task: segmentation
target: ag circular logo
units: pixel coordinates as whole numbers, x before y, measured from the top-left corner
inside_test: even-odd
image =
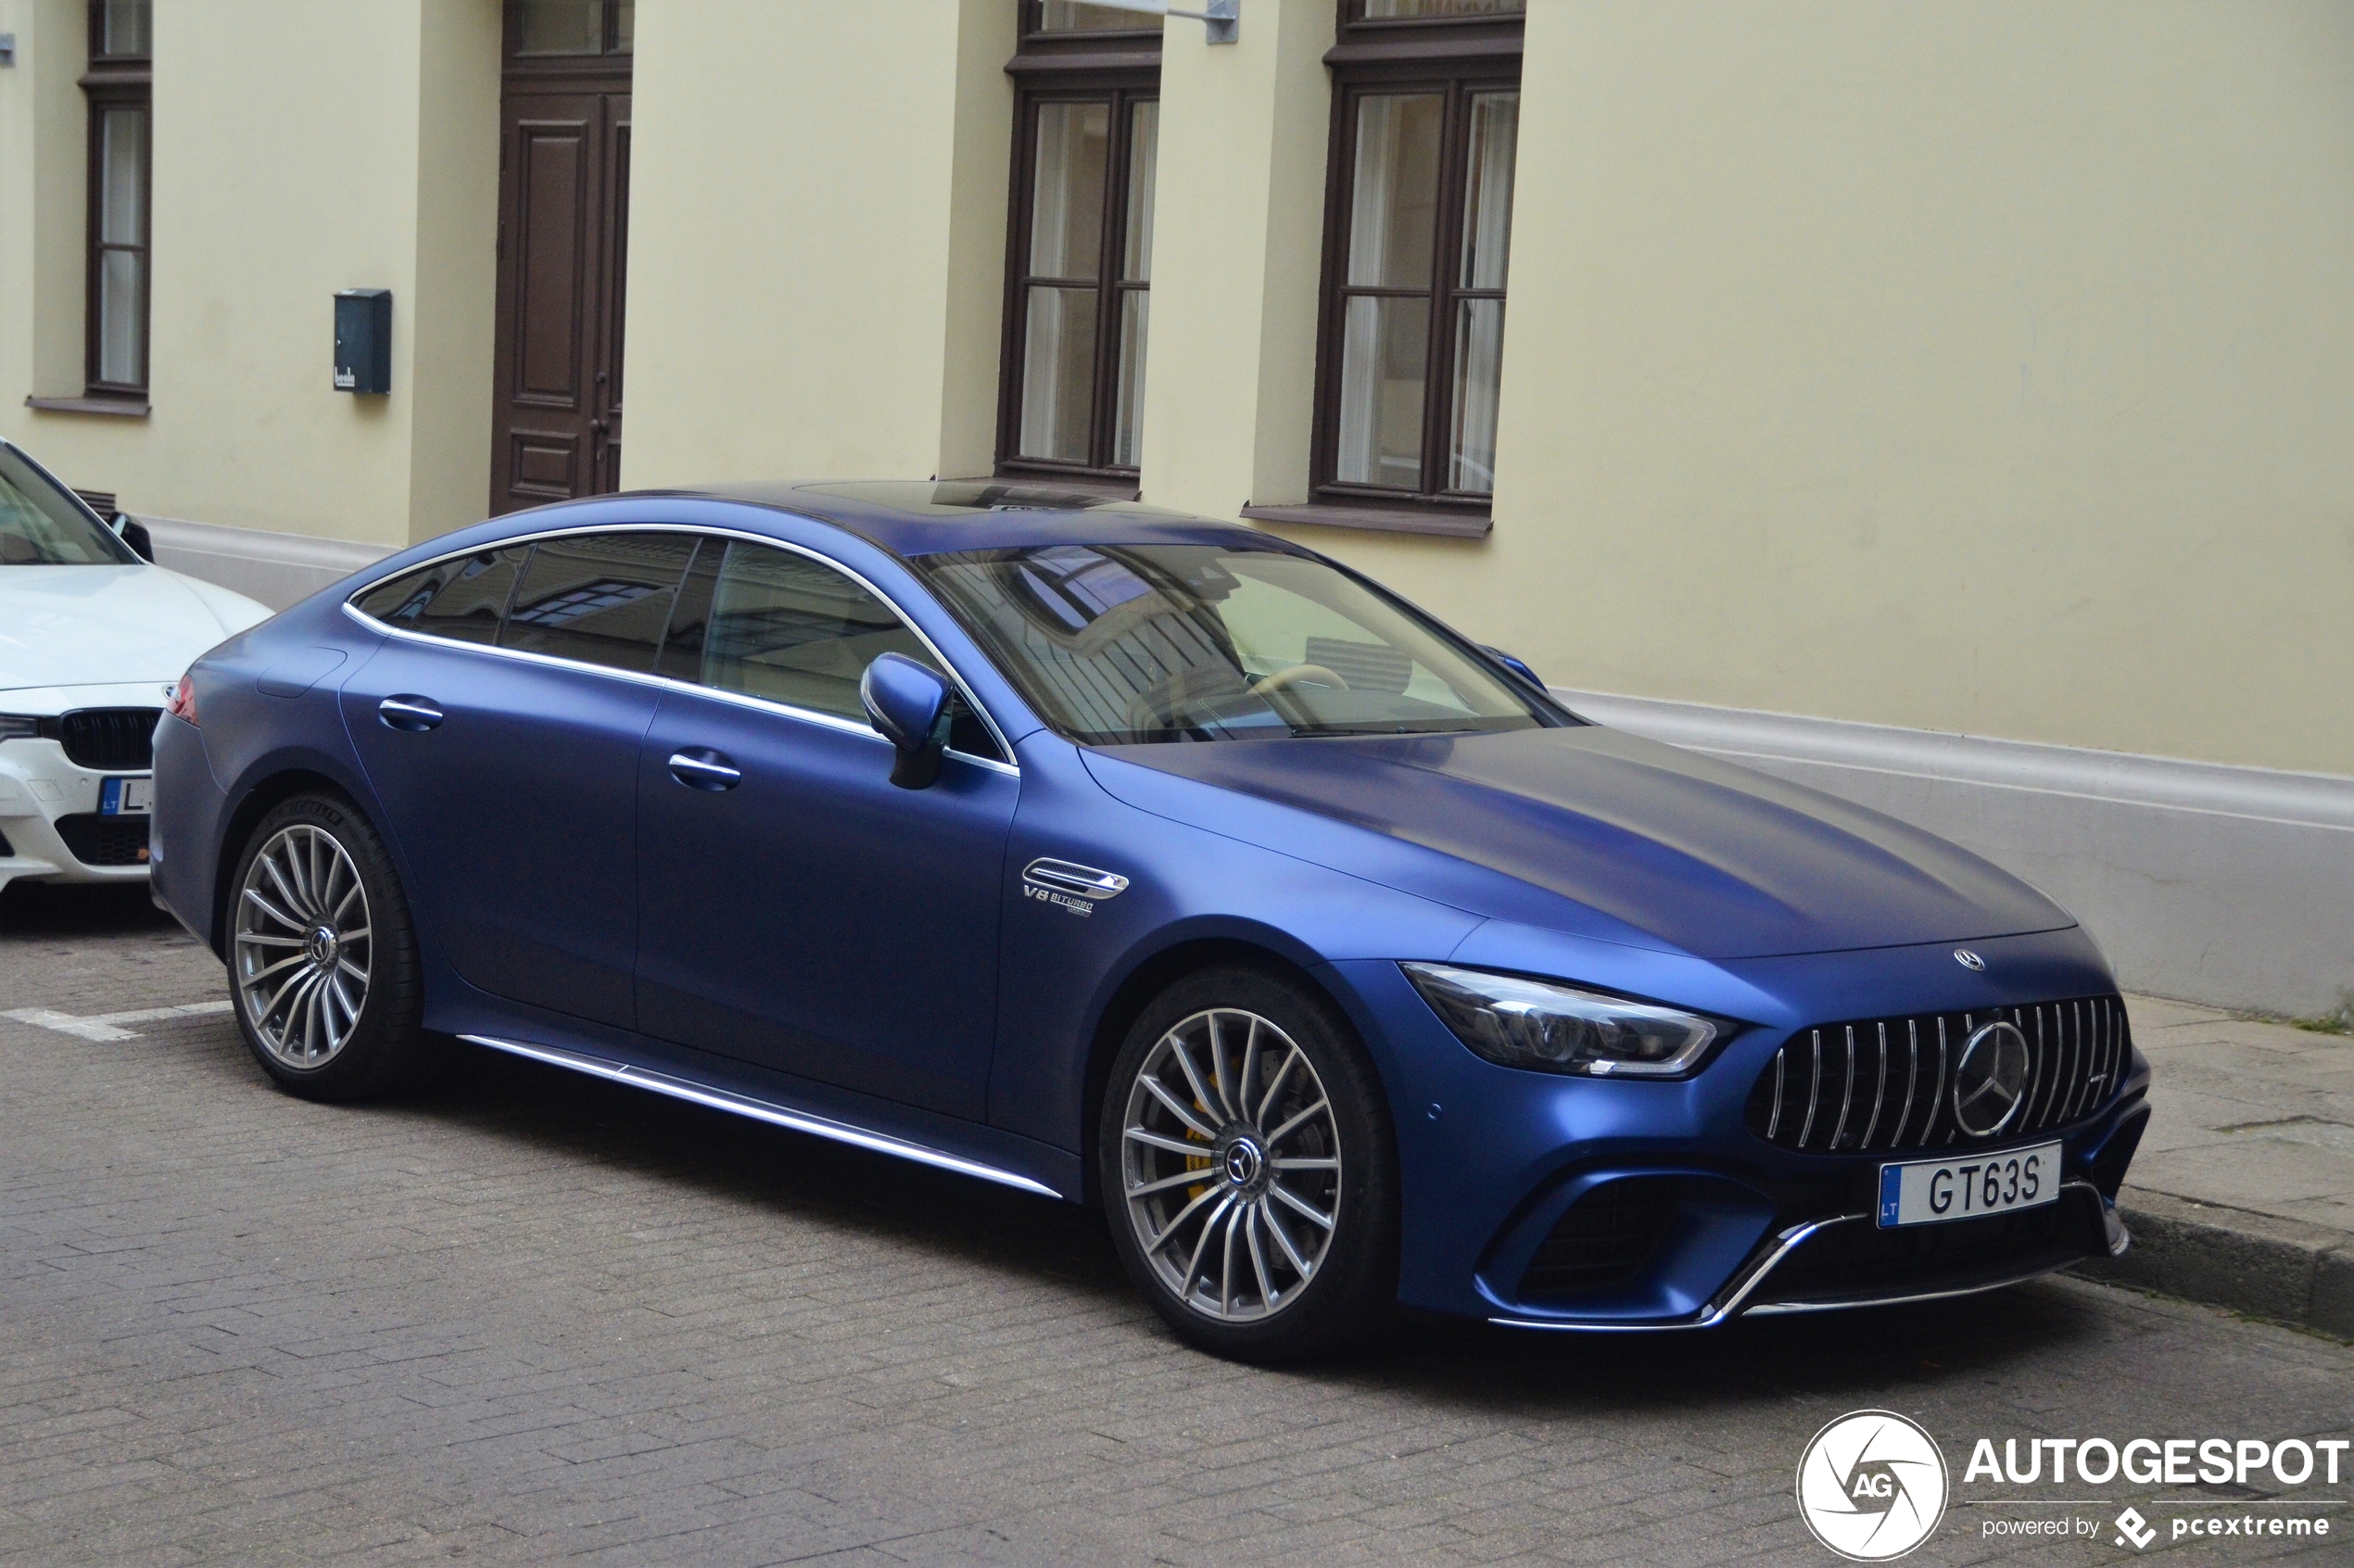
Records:
[[[1943,1455],[1927,1431],[1907,1418],[1884,1410],[1861,1410],[1840,1418],[1824,1426],[1808,1444],[1798,1467],[1796,1491],[1801,1515],[1816,1539],[1836,1554],[1854,1562],[1888,1562],[1909,1553],[1934,1533],[1947,1505],[1949,1481]]]

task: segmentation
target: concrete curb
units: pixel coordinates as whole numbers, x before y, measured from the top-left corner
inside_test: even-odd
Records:
[[[2236,1208],[2197,1203],[2126,1186],[2118,1205],[2134,1243],[2125,1257],[2082,1265],[2071,1271],[2090,1279],[2147,1289],[2354,1340],[2354,1239],[2339,1233]]]

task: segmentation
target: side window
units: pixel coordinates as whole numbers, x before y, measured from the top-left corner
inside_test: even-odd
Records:
[[[365,592],[354,602],[365,614],[399,628],[478,644],[493,643],[519,569],[529,551],[529,546],[514,546],[443,562],[405,575]]]
[[[742,541],[704,540],[663,651],[661,672],[681,679],[866,723],[859,684],[867,665],[883,653],[894,651],[938,669],[928,648],[890,606],[842,573],[796,552]],[[967,754],[996,759],[1002,757],[986,726],[956,697],[949,744]]]
[[[637,672],[652,672],[675,597],[697,541],[691,534],[627,531],[543,539],[533,549],[499,639],[499,646]]]

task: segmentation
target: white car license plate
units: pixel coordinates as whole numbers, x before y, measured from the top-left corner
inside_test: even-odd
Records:
[[[154,787],[152,777],[119,778],[103,779],[99,813],[104,816],[144,815],[152,813]]]
[[[1957,1153],[1941,1160],[1882,1165],[1877,1224],[1883,1228],[1942,1222],[2023,1209],[2054,1202],[2058,1195],[2062,1145],[2057,1142],[2033,1146],[1995,1151],[1975,1156]]]

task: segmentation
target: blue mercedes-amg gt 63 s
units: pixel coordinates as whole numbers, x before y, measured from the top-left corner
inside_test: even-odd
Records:
[[[1252,528],[1076,496],[982,484],[868,483],[628,494],[511,515],[415,547],[222,644],[189,670],[155,737],[157,896],[226,963],[237,1021],[262,1069],[297,1095],[354,1099],[410,1080],[449,1037],[1101,1209],[1134,1283],[1183,1338],[1222,1355],[1276,1360],[1361,1339],[1402,1305],[1531,1329],[1659,1329],[1988,1290],[2125,1246],[2112,1202],[2146,1121],[2146,1070],[2104,956],[2068,914],[2028,886],[1941,840],[1816,791],[1580,720],[1515,660],[1469,641],[1351,570]]]

